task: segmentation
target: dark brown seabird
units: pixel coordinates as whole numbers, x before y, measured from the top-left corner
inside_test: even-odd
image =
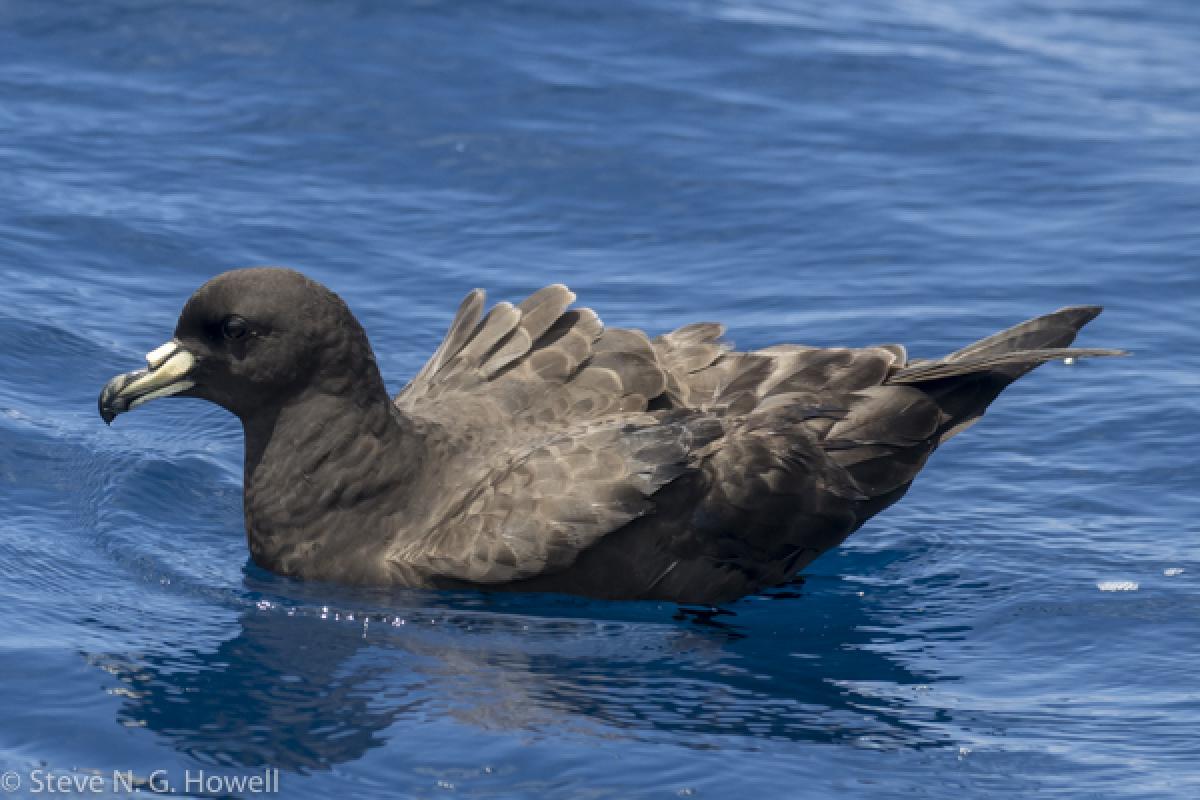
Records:
[[[700,322],[651,339],[637,329],[605,328],[590,308],[567,309],[576,298],[564,285],[547,286],[517,305],[498,303],[484,316],[484,292],[469,293],[431,360],[395,398],[389,398],[364,329],[338,295],[293,270],[256,267],[225,273],[204,284],[185,304],[172,340],[147,355],[148,368],[115,377],[102,390],[98,407],[105,422],[156,397],[200,397],[238,416],[245,431],[244,516],[250,552],[257,565],[288,576],[361,585],[565,592],[598,597],[716,603],[782,583],[902,496],[935,448],[976,421],[1005,386],[1047,360],[1123,354],[1116,350],[1067,348],[1099,307],[1071,307],[1033,319],[936,360],[910,360],[899,344],[849,349],[783,345],[738,353],[722,342],[722,326]]]

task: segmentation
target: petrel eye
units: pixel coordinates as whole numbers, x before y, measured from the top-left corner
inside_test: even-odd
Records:
[[[228,340],[234,340],[239,339],[245,336],[249,330],[246,320],[236,315],[231,315],[223,320],[221,324],[222,335]]]

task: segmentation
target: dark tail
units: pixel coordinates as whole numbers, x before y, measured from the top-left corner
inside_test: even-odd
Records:
[[[1066,308],[1025,322],[976,342],[941,359],[930,361],[912,361],[889,377],[888,384],[916,385],[936,401],[948,418],[938,437],[939,443],[962,431],[976,421],[1000,392],[1015,380],[1049,360],[1126,355],[1122,350],[1070,347],[1080,329],[1103,310],[1095,305]]]

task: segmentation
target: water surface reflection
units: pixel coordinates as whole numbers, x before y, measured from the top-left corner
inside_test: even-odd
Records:
[[[195,646],[169,644],[139,656],[106,655],[97,659],[122,683],[119,722],[147,728],[200,762],[243,767],[270,765],[304,773],[351,761],[389,740],[389,728],[448,717],[471,726],[549,736],[572,730],[606,737],[663,738],[694,748],[727,748],[767,739],[819,742],[849,741],[884,748],[938,746],[944,741],[936,715],[911,699],[915,690],[935,680],[906,667],[886,651],[901,648],[907,637],[901,631],[881,636],[870,605],[831,578],[782,598],[745,600],[715,625],[674,619],[678,609],[666,604],[601,604],[560,597],[409,593],[400,596],[338,590],[336,606],[316,604],[320,590],[250,572],[236,636]],[[792,605],[791,614],[778,614],[780,602]],[[780,630],[779,621],[789,617],[796,625]]]

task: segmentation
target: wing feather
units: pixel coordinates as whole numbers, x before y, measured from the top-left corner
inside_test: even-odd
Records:
[[[418,385],[427,382],[436,374],[447,360],[457,354],[465,342],[473,335],[479,322],[486,296],[482,289],[473,289],[462,301],[457,312],[442,343],[431,358],[409,385]]]
[[[724,432],[720,422],[702,415],[680,413],[666,420],[644,413],[571,431],[524,448],[482,473],[468,493],[448,509],[427,536],[401,543],[392,556],[398,561],[448,578],[479,584],[504,583],[562,570],[597,540],[653,509],[652,496],[666,485],[698,466],[705,447]]]
[[[1110,355],[1118,351],[1067,348],[1078,328],[1099,312],[1093,306],[1065,309],[995,334],[938,360],[911,360],[900,344],[848,349],[782,345],[751,352],[735,352],[717,323],[696,323],[650,339],[641,330],[607,329],[589,308],[570,308],[576,295],[556,283],[515,304],[499,303],[484,316],[484,294],[479,289],[466,296],[434,356],[395,399],[396,407],[435,448],[422,516],[413,535],[397,537],[392,554],[398,563],[447,580],[491,585],[547,578],[551,591],[593,578],[588,566],[604,563],[653,596],[713,598],[736,595],[782,580],[902,495],[936,446],[978,417],[1004,385],[1045,360],[1080,355]],[[605,594],[613,587],[588,584],[590,593]]]
[[[470,338],[454,358],[470,369],[482,366],[489,355],[518,327],[522,313],[506,301],[497,304],[489,311]]]

